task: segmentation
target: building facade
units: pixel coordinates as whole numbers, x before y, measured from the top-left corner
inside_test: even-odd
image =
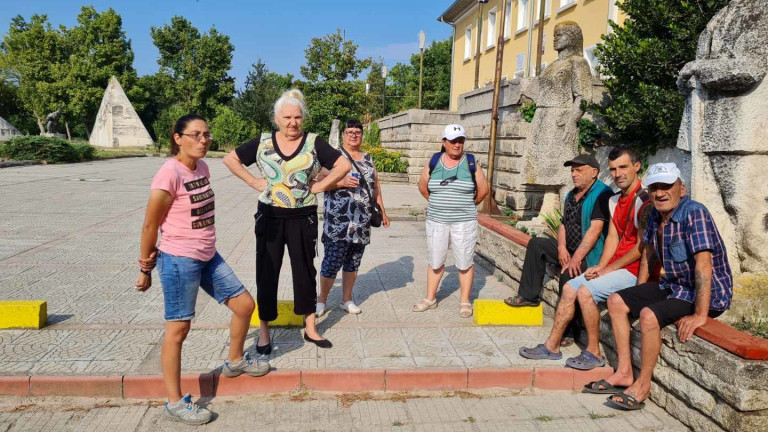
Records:
[[[477,88],[492,84],[494,77],[499,32],[504,31],[504,56],[502,66],[502,78],[526,77],[534,76],[541,0],[488,0],[485,4],[475,0],[455,0],[448,9],[439,16],[438,20],[454,27],[450,111],[457,110],[459,95],[474,90],[477,73]],[[557,53],[552,47],[552,33],[556,24],[565,21],[574,21],[581,27],[584,37],[584,55],[594,72],[597,62],[594,52],[597,43],[601,42],[601,36],[611,31],[610,20],[622,25],[625,17],[615,4],[616,0],[545,0],[545,7],[542,68],[556,59]],[[505,27],[501,28],[503,2],[506,2]]]

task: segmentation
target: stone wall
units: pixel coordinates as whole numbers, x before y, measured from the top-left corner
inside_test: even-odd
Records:
[[[672,415],[696,431],[768,431],[768,361],[745,360],[699,337],[695,337],[683,344],[677,339],[675,326],[670,326],[662,330],[663,345],[659,362],[654,371],[651,399]],[[518,287],[526,248],[518,242],[481,225],[476,248],[477,262],[494,273],[504,275],[503,280],[514,288]],[[557,268],[553,266],[549,270],[542,293],[545,315],[552,316],[558,300]],[[601,340],[603,351],[612,366],[616,366],[615,344],[607,311],[603,310],[601,325]],[[637,372],[641,364],[640,351],[641,333],[634,329],[631,334],[632,362]]]

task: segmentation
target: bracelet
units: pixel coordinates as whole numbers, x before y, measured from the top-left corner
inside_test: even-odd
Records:
[[[140,269],[140,272],[145,275],[150,276],[151,276],[151,271],[146,271],[142,269]]]

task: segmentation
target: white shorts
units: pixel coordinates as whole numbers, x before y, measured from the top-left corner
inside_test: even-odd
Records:
[[[455,266],[460,270],[466,270],[473,266],[474,251],[478,234],[478,220],[448,224],[427,220],[426,223],[426,231],[428,250],[428,256],[429,264],[432,269],[439,269],[444,265],[450,243],[455,260]]]

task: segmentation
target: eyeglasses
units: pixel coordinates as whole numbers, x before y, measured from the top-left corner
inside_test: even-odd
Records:
[[[345,133],[346,135],[351,137],[362,136],[363,133],[359,131],[345,131]]]
[[[184,136],[188,136],[192,138],[197,141],[200,141],[201,137],[202,138],[206,141],[214,139],[213,138],[213,134],[209,132],[204,133],[196,132],[197,133],[190,134],[184,133],[180,133],[180,135]]]
[[[465,139],[464,137],[460,137],[453,140],[447,140],[452,144],[463,144],[465,143]]]
[[[445,186],[452,182],[457,180],[457,176],[455,175],[450,177],[449,177],[441,181],[440,184],[441,186]]]

